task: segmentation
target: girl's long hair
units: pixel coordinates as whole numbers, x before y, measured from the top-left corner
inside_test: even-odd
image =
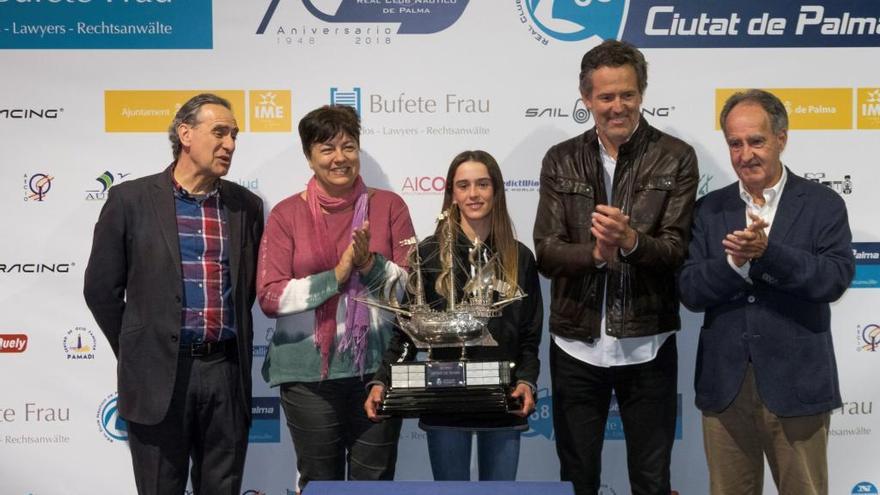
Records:
[[[487,167],[493,188],[493,200],[490,215],[490,234],[494,249],[500,260],[503,272],[499,274],[501,281],[506,282],[507,292],[504,296],[512,296],[518,288],[518,248],[511,220],[507,208],[503,176],[497,161],[487,152],[478,150],[460,152],[452,161],[447,172],[442,211],[449,211],[449,220],[439,222],[435,231],[435,238],[438,243],[442,266],[449,267],[436,279],[435,288],[438,294],[448,294],[448,285],[453,273],[453,260],[444,258],[452,251],[448,245],[449,239],[455,242],[461,229],[461,214],[457,206],[453,204],[454,177],[458,167],[463,163],[470,161],[481,163]],[[448,229],[452,229],[451,235],[447,235]]]

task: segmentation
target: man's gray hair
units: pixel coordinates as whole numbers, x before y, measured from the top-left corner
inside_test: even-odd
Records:
[[[181,152],[182,146],[176,129],[182,124],[193,126],[198,125],[198,116],[202,106],[209,104],[214,104],[222,106],[232,111],[232,107],[229,101],[217,95],[210,93],[203,93],[193,97],[183,104],[176,114],[168,130],[168,136],[172,147],[173,157],[176,162]]]
[[[777,135],[782,132],[788,130],[788,117],[786,108],[780,99],[773,94],[767,91],[759,89],[747,89],[749,90],[734,93],[726,101],[720,114],[719,120],[721,129],[726,133],[726,121],[729,114],[736,105],[743,103],[754,103],[760,105],[767,113],[770,119],[771,131]]]

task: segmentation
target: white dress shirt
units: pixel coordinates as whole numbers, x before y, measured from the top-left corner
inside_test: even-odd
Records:
[[[763,190],[764,204],[759,206],[746,189],[740,180],[739,185],[740,196],[746,205],[746,226],[753,222],[749,216],[749,212],[757,215],[763,219],[768,225],[764,230],[765,234],[769,236],[770,229],[778,208],[779,201],[785,184],[787,180],[787,171],[783,165],[781,179],[773,186]],[[751,266],[749,260],[740,267],[738,267],[734,263],[732,257],[728,254],[727,259],[729,266],[747,281],[751,284],[751,280],[748,274]]]

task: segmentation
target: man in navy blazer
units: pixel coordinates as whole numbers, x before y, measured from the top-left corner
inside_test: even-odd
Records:
[[[229,101],[209,93],[190,98],[178,111],[168,131],[175,162],[162,172],[114,186],[95,226],[93,246],[85,276],[84,298],[117,358],[118,401],[120,416],[126,420],[138,494],[184,494],[190,467],[195,494],[239,495],[250,421],[252,339],[251,308],[255,298],[256,258],[263,227],[262,199],[241,186],[221,179],[229,171],[238,129]]]
[[[689,309],[706,312],[698,347],[695,382],[696,404],[703,412],[703,432],[712,494],[760,494],[763,486],[763,467],[765,454],[780,494],[828,494],[826,454],[830,411],[842,405],[831,333],[829,304],[841,297],[853,278],[855,268],[845,202],[829,188],[796,176],[779,161],[787,140],[788,117],[783,103],[775,96],[762,90],[750,90],[732,95],[724,105],[720,120],[738,182],[704,196],[697,204],[688,257],[679,275],[681,300]]]

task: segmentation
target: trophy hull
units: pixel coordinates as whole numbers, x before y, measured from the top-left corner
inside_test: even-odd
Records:
[[[415,417],[434,414],[474,415],[505,413],[517,410],[522,406],[508,396],[511,390],[510,375],[511,363],[507,361],[481,362],[463,361],[434,361],[396,364],[392,365],[392,380],[379,410],[379,414],[402,417]]]
[[[461,347],[477,345],[486,346],[498,346],[497,342],[493,339],[487,328],[488,317],[476,316],[469,310],[464,310],[440,312],[420,308],[412,312],[412,316],[405,318],[398,317],[399,326],[410,338],[418,349],[452,347]]]

